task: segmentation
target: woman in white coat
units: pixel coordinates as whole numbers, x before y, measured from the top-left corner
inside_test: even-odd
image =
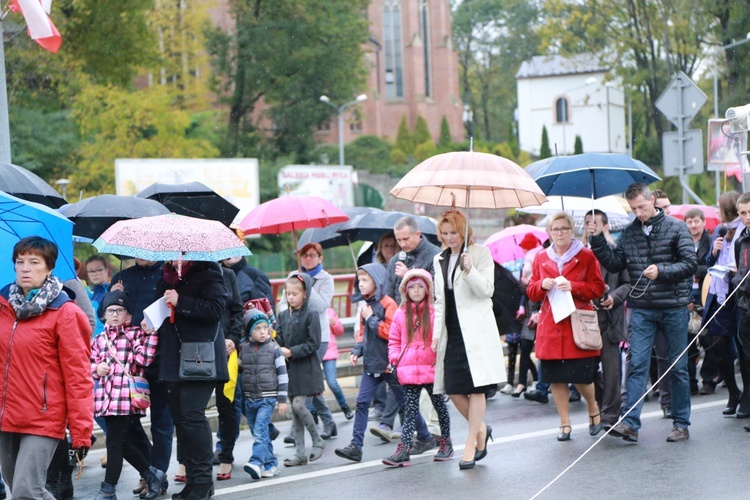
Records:
[[[489,249],[472,243],[472,231],[468,231],[468,248],[464,251],[467,220],[459,211],[452,210],[443,213],[438,223],[438,236],[446,249],[434,258],[435,279],[435,316],[433,348],[437,353],[434,392],[448,394],[456,407],[469,423],[469,429],[460,469],[469,469],[488,454],[486,447],[492,431],[491,427],[483,423],[487,390],[505,380],[505,371],[502,347],[492,308],[492,297],[494,289],[494,264]]]

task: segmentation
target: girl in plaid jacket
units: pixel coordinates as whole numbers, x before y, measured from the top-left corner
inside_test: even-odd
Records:
[[[99,313],[105,317],[105,330],[92,341],[91,362],[93,377],[99,382],[95,394],[95,417],[104,417],[107,428],[107,463],[105,477],[96,500],[116,499],[115,490],[122,469],[123,459],[127,460],[140,474],[150,489],[145,497],[150,500],[158,496],[166,474],[150,466],[148,460],[128,439],[128,430],[133,420],[145,415],[145,411],[132,405],[130,394],[130,376],[141,376],[154,359],[158,344],[158,337],[156,333],[148,335],[138,326],[131,325],[130,304],[124,291],[114,291],[106,294],[102,301]]]

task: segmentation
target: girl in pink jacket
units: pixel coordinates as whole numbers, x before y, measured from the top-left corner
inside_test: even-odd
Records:
[[[412,269],[405,274],[400,287],[402,303],[394,316],[389,333],[388,353],[391,370],[396,370],[398,381],[404,387],[405,403],[405,412],[401,439],[395,454],[382,460],[385,465],[397,467],[410,465],[410,450],[419,410],[419,401],[421,392],[424,388],[428,393],[438,416],[441,433],[438,452],[433,461],[447,461],[454,455],[450,435],[450,419],[448,410],[442,395],[432,393],[435,374],[436,353],[431,348],[433,333],[434,309],[432,304],[433,296],[433,283],[430,273],[422,269]]]

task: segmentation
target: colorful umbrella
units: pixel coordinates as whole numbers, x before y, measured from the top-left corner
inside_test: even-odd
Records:
[[[259,205],[245,216],[238,225],[246,234],[280,234],[291,230],[294,242],[294,248],[297,248],[296,230],[325,227],[335,223],[348,221],[349,217],[340,209],[325,199],[315,196],[293,196],[288,194]],[[298,269],[300,267],[298,254],[297,256]]]
[[[107,229],[117,221],[158,215],[170,214],[170,210],[157,201],[130,196],[122,196],[107,194],[87,198],[75,203],[65,205],[58,210],[75,224],[73,231],[75,236],[82,238],[96,239]]]
[[[252,254],[235,233],[220,222],[189,217],[176,214],[168,214],[116,222],[92,243],[100,252],[134,257],[152,261],[168,260],[217,261],[232,257]]]
[[[706,230],[712,232],[717,226],[721,225],[721,220],[718,213],[718,209],[711,206],[688,204],[674,204],[669,207],[669,215],[677,218],[681,220],[685,220],[685,214],[691,209],[695,208],[701,210],[705,216]]]
[[[525,252],[519,245],[527,234],[531,234],[539,240],[540,244],[548,239],[548,235],[545,230],[538,227],[524,224],[511,226],[489,236],[483,243],[491,252],[493,260],[518,276],[522,268],[524,260]]]
[[[419,164],[403,177],[390,192],[393,196],[414,202],[442,206],[454,206],[467,208],[467,222],[469,208],[517,208],[544,203],[547,199],[543,192],[530,176],[520,167],[512,161],[496,155],[470,151],[445,153],[431,157]]]
[[[15,244],[21,239],[28,236],[39,236],[54,242],[58,248],[58,257],[54,271],[54,275],[65,281],[76,277],[73,256],[73,244],[72,237],[73,223],[56,211],[44,205],[20,199],[0,191],[0,287],[15,280],[15,275],[12,264],[12,250]]]

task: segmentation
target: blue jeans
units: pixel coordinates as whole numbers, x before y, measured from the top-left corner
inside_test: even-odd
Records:
[[[646,391],[652,350],[657,333],[663,334],[667,347],[667,358],[670,366],[685,349],[687,344],[688,309],[683,306],[664,309],[631,309],[631,332],[630,350],[631,356],[630,369],[627,380],[627,399],[622,413],[633,407],[633,411],[623,420],[625,424],[636,430],[641,427],[640,416],[643,404],[643,399],[636,407],[636,403]],[[687,356],[683,355],[672,370],[671,377],[671,403],[674,426],[686,428],[690,425],[690,387],[687,368]]]
[[[323,367],[325,378],[329,388],[334,395],[339,406],[343,409],[348,407],[346,399],[340,386],[337,381],[337,360],[331,360],[323,361]]]
[[[277,398],[273,397],[269,398],[253,399],[245,398],[245,412],[249,427],[252,431],[254,441],[253,445],[252,454],[248,462],[256,465],[266,470],[273,466],[278,466],[278,461],[273,452],[273,446],[269,434],[269,426],[274,410],[276,406]]]
[[[400,410],[403,411],[405,407],[405,400],[403,387],[398,385],[391,374],[383,374],[377,377],[366,372],[362,376],[361,383],[357,399],[357,405],[355,415],[352,442],[360,451],[363,445],[364,433],[367,427],[368,417],[368,411],[376,390],[381,383],[386,382],[389,384],[398,404]],[[419,413],[416,427],[419,441],[430,441],[431,435],[423,418]]]
[[[538,367],[537,371],[538,375],[538,380],[535,386],[535,389],[538,393],[546,395],[550,392],[550,385],[542,380],[541,361],[538,361]]]

